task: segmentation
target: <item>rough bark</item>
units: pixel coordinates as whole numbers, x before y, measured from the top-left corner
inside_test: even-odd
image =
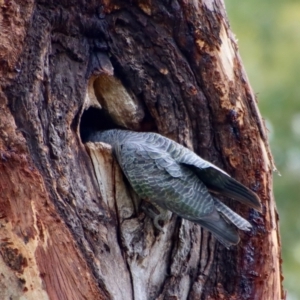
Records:
[[[230,30],[222,1],[73,1],[12,1],[0,2],[0,70],[1,74],[0,107],[0,239],[1,299],[18,299],[22,296],[28,299],[282,299],[281,255],[277,213],[272,192],[272,172],[274,168],[261,116],[239,56],[236,42]],[[100,144],[81,144],[80,132],[91,125],[94,130],[116,127],[122,127],[142,131],[156,131],[193,149],[204,158],[216,164],[260,195],[263,206],[262,214],[226,199],[227,203],[251,222],[254,228],[250,234],[244,233],[240,244],[228,251],[198,226],[174,216],[165,225],[165,234],[155,231],[150,220],[139,207],[139,201],[124,178],[108,147]]]

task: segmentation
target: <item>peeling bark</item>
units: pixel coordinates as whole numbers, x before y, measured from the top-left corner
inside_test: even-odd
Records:
[[[7,1],[0,4],[0,83],[0,267],[1,271],[0,298],[59,299],[283,299],[280,240],[277,213],[272,191],[272,173],[274,166],[266,136],[265,127],[257,107],[256,100],[242,65],[236,42],[230,30],[222,1],[105,1],[100,2]],[[140,208],[140,201],[128,185],[111,153],[110,148],[103,144],[83,144],[80,136],[87,129],[97,130],[124,126],[132,130],[158,132],[181,143],[225,170],[259,195],[263,205],[262,214],[226,199],[227,203],[252,223],[254,228],[251,233],[242,233],[241,244],[229,250],[217,243],[211,235],[198,226],[173,215],[164,227],[165,234],[157,232],[149,219]]]

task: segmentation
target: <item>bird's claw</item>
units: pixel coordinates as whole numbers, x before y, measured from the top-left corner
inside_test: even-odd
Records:
[[[168,216],[169,216],[168,212],[157,205],[152,203],[146,202],[142,207],[143,211],[153,220],[153,224],[155,228],[164,233],[165,233],[165,231],[161,225],[160,226],[159,221],[163,221],[163,222],[168,220]]]
[[[161,218],[161,214],[157,215],[156,215],[153,220],[154,227],[156,228],[163,233],[165,233],[165,230],[161,227],[163,226],[160,226],[159,222],[160,220],[164,220],[165,219]]]

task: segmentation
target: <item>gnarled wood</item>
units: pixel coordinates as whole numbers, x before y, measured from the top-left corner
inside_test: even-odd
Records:
[[[21,297],[28,299],[262,299],[280,299],[284,297],[281,283],[280,248],[277,213],[272,193],[272,172],[274,168],[262,120],[252,91],[242,66],[236,43],[230,31],[222,1],[105,1],[100,2],[11,1],[0,3],[0,70],[1,74],[0,107],[0,223],[0,255],[1,279],[0,298]],[[173,216],[165,226],[166,234],[156,232],[150,220],[139,208],[139,202],[129,188],[108,148],[103,145],[83,145],[80,136],[89,127],[95,130],[121,126],[142,131],[156,131],[193,149],[204,158],[216,164],[256,192],[262,200],[263,210],[261,214],[225,199],[236,210],[253,224],[253,232],[242,234],[242,242],[228,251],[197,225]]]

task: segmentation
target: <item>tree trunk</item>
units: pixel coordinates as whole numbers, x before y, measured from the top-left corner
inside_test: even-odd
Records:
[[[272,192],[272,172],[274,167],[263,123],[253,94],[239,56],[236,42],[230,30],[222,1],[124,1],[31,1],[11,1],[1,2],[0,29],[0,66],[1,76],[0,107],[0,237],[1,299],[142,299],[284,299],[282,284],[280,243],[277,212]],[[197,225],[174,216],[164,225],[165,233],[158,232],[139,206],[140,201],[130,189],[108,147],[102,144],[82,144],[80,135],[89,126],[94,130],[121,127],[139,131],[156,131],[179,142],[225,170],[259,195],[264,208],[261,214],[229,200],[224,201],[253,224],[251,233],[241,233],[242,238],[239,245],[228,250]]]

